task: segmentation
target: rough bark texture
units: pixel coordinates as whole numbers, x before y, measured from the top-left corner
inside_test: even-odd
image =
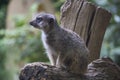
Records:
[[[21,71],[19,78],[21,80],[120,80],[120,67],[119,67],[108,58],[102,58],[104,59],[99,59],[94,61],[88,65],[88,70],[86,74],[84,75],[77,75],[73,74],[61,69],[55,67],[44,63],[37,62],[29,64],[26,65]]]
[[[111,17],[111,13],[110,13],[106,10],[91,3],[85,0],[66,0],[66,1],[62,7],[61,10],[61,26],[72,30],[79,34],[85,41],[90,51],[90,55],[89,62],[93,61],[94,60],[99,58],[100,54],[101,47],[105,31]]]

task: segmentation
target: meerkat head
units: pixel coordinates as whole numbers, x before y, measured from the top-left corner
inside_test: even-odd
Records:
[[[54,24],[56,21],[55,16],[51,14],[45,13],[41,13],[39,14],[38,14],[34,20],[30,21],[30,25],[34,26],[34,27],[45,31],[49,31],[49,30],[53,29],[55,24]]]

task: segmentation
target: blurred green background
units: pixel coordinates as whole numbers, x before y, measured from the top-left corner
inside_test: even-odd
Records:
[[[40,37],[41,34],[39,30],[35,29],[28,24],[29,20],[31,20],[32,16],[38,12],[43,11],[43,10],[47,12],[54,13],[59,21],[60,17],[59,19],[60,13],[60,8],[62,4],[63,4],[65,0],[0,0],[0,80],[18,80],[18,77],[20,69],[21,68],[27,63],[40,61],[49,63],[49,62],[45,54],[45,51],[42,45],[42,43]],[[106,31],[104,39],[102,46],[101,53],[101,57],[104,56],[108,56],[112,58],[119,66],[120,64],[120,0],[89,0],[89,1],[101,6],[106,9],[110,11],[112,14],[113,15],[109,25]]]

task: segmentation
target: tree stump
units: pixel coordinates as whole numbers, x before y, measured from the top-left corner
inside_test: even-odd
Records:
[[[109,59],[108,58],[98,59],[100,55],[100,52],[103,39],[105,31],[111,17],[111,13],[110,13],[106,10],[91,3],[85,0],[66,0],[66,1],[62,7],[61,10],[61,26],[72,30],[79,34],[85,41],[90,51],[90,55],[89,62],[91,62],[88,66],[88,72],[85,73],[87,74],[82,75],[78,75],[70,73],[67,71],[47,64],[38,62],[25,65],[25,67],[21,70],[19,78],[21,80],[120,80],[120,75],[119,77],[120,72],[120,68]]]
[[[61,26],[65,27],[66,28],[70,29],[74,31],[82,37],[85,41],[87,46],[88,46],[90,53],[90,57],[89,62],[93,61],[94,60],[99,58],[100,54],[101,47],[104,35],[106,28],[109,23],[109,21],[111,18],[111,13],[104,9],[95,5],[94,5],[91,3],[87,1],[83,0],[67,0],[64,4],[61,9]]]

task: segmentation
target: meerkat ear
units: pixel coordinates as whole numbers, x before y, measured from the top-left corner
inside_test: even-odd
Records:
[[[54,23],[54,19],[52,18],[50,18],[49,21],[50,25],[52,23]]]

